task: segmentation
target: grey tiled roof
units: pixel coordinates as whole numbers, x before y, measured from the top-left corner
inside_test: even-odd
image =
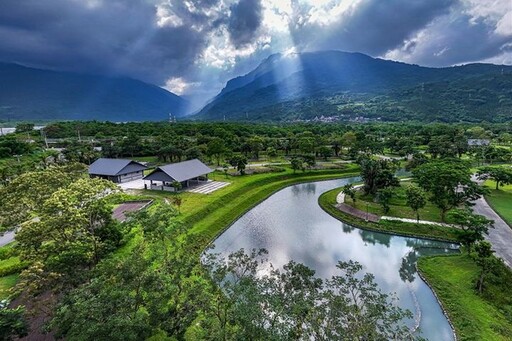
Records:
[[[158,167],[150,174],[143,179],[147,180],[151,180],[162,181],[162,173],[164,173],[172,179],[167,179],[165,181],[173,180],[181,182],[204,175],[214,171],[197,159],[195,159],[186,161],[172,164],[170,164]]]
[[[147,169],[147,167],[135,161],[126,159],[119,159],[101,158],[92,163],[89,167],[89,174],[97,175],[114,176],[119,175],[126,174]]]

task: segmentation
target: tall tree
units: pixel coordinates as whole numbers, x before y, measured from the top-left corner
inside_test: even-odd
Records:
[[[504,166],[489,166],[487,167],[482,167],[478,170],[477,175],[480,180],[485,180],[490,179],[496,183],[495,189],[498,190],[500,186],[504,186],[512,183],[512,168]]]
[[[84,276],[84,270],[89,269],[95,264],[108,252],[119,246],[121,238],[120,232],[112,218],[112,206],[109,199],[117,190],[117,186],[107,180],[82,178],[58,190],[45,200],[41,208],[37,212],[37,218],[23,224],[16,237],[20,254],[22,260],[30,261],[32,265],[23,273],[20,285],[27,288],[42,289],[49,288],[58,289],[62,287],[72,286],[80,283]],[[34,273],[40,278],[40,282],[33,281]]]
[[[415,212],[418,223],[420,218],[419,211],[420,209],[424,208],[426,204],[427,198],[425,191],[418,187],[413,185],[406,186],[406,202],[409,207]]]
[[[398,167],[395,162],[388,160],[376,160],[367,156],[359,158],[358,163],[361,168],[361,176],[364,182],[364,188],[365,193],[375,195],[379,189],[381,189],[392,186],[398,186],[399,182],[395,175],[395,173]]]
[[[19,176],[10,181],[7,186],[0,188],[0,226],[9,229],[21,224],[37,216],[46,200],[53,195],[54,192],[84,177],[85,175],[85,166],[78,164],[68,164],[68,165],[52,167],[41,171],[30,171]]]
[[[447,211],[462,205],[470,206],[472,200],[476,200],[484,193],[484,189],[471,180],[471,174],[470,166],[464,162],[457,159],[445,159],[441,160],[436,160],[422,165],[413,170],[413,174],[418,185],[431,194],[429,200],[441,210],[441,217],[444,222]]]

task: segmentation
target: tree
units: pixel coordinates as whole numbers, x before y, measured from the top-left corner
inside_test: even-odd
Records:
[[[402,320],[411,316],[410,312],[398,308],[391,297],[379,291],[372,274],[358,274],[363,269],[360,264],[353,262],[339,262],[337,266],[338,272],[331,278],[325,281],[316,277],[314,271],[303,265],[292,261],[285,265],[282,270],[266,265],[270,270],[264,275],[257,276],[257,271],[260,265],[265,266],[264,253],[253,251],[248,255],[242,250],[230,255],[227,260],[220,260],[211,254],[206,263],[213,280],[221,288],[207,301],[214,302],[207,312],[207,317],[201,325],[206,334],[215,339],[273,340],[336,340],[340,339],[359,340],[392,339],[411,339],[410,332]]]
[[[58,337],[85,340],[144,340],[158,334],[162,340],[169,338],[183,341],[185,332],[207,307],[211,282],[200,277],[197,266],[198,259],[190,247],[195,242],[187,237],[183,226],[175,221],[176,212],[169,206],[162,206],[150,212],[144,211],[134,215],[129,224],[143,228],[144,238],[138,240],[127,257],[113,257],[104,259],[94,270],[94,278],[67,294],[62,301],[51,323],[52,328]]]
[[[244,175],[247,163],[248,162],[246,157],[242,155],[235,155],[230,159],[229,163],[235,168],[236,168],[240,175]]]
[[[471,173],[470,166],[464,162],[457,159],[444,159],[429,162],[420,166],[413,170],[413,174],[418,185],[431,194],[429,200],[441,210],[441,218],[444,222],[447,211],[462,205],[470,206],[472,200],[476,200],[484,193],[484,189],[476,184],[471,179]]]
[[[489,228],[493,227],[494,221],[490,220],[483,216],[475,214],[468,209],[456,209],[449,213],[451,218],[457,225],[459,225],[462,230],[458,238],[462,245],[464,245],[467,249],[468,255],[471,251],[472,245],[477,242],[484,240],[484,234],[488,234]]]
[[[357,141],[357,136],[353,131],[349,131],[349,132],[344,133],[342,137],[341,138],[341,142],[342,146],[349,149],[350,150],[354,147]]]
[[[307,168],[311,169],[312,168],[316,165],[316,161],[314,156],[312,155],[304,155],[302,158],[304,162],[304,163],[307,167]]]
[[[304,170],[304,163],[302,158],[298,157],[292,157],[290,161],[291,165],[292,170],[293,168],[294,173],[298,170]]]
[[[359,159],[358,163],[361,168],[361,176],[364,182],[363,188],[365,193],[374,195],[381,189],[392,186],[398,186],[399,182],[395,175],[395,173],[398,167],[395,162],[387,160],[375,160],[369,157],[365,156]]]
[[[420,218],[419,209],[424,208],[426,204],[427,197],[425,191],[416,186],[410,185],[406,187],[406,202],[409,207],[415,212],[418,223]]]
[[[28,329],[27,323],[24,316],[25,310],[23,307],[19,306],[13,309],[9,308],[6,301],[2,301],[0,304],[0,340],[11,340],[23,337],[27,335]]]
[[[217,137],[214,137],[207,145],[207,154],[211,157],[215,157],[217,162],[217,166],[219,166],[222,155],[226,152],[227,149],[223,140]]]
[[[268,147],[266,150],[267,157],[270,159],[275,158],[277,156],[277,152],[275,148],[273,147]]]
[[[17,124],[15,129],[16,133],[30,132],[34,130],[34,124],[30,123],[21,123]]]
[[[512,168],[503,166],[489,166],[487,167],[482,167],[478,170],[477,175],[479,180],[485,180],[490,179],[496,183],[495,189],[498,190],[500,186],[504,186],[512,183]]]
[[[475,262],[480,268],[480,274],[476,284],[477,289],[480,294],[483,292],[484,286],[485,277],[493,268],[497,266],[498,259],[493,256],[494,251],[492,249],[492,245],[487,241],[481,241],[475,245],[475,253],[474,257]]]
[[[85,166],[78,164],[68,164],[64,166],[50,167],[41,171],[33,171],[22,174],[9,182],[7,186],[0,188],[0,227],[11,229],[31,219],[39,213],[47,199],[52,196],[54,192],[84,177],[85,173]]]
[[[116,185],[106,180],[82,178],[56,191],[44,201],[41,208],[37,211],[37,218],[24,223],[16,236],[21,259],[31,262],[31,266],[22,273],[20,285],[36,292],[50,288],[56,290],[81,283],[87,269],[91,268],[106,254],[119,246],[122,236],[117,224],[112,217],[112,206],[110,202],[112,197],[118,190]],[[34,275],[40,278],[40,281],[34,281]]]
[[[390,208],[390,202],[394,195],[394,191],[391,187],[387,187],[379,190],[378,189],[377,196],[377,200],[382,207],[383,210],[386,215],[389,212]]]
[[[354,204],[355,204],[356,200],[356,191],[353,185],[354,184],[347,184],[343,186],[342,193],[351,198]]]
[[[179,192],[182,188],[183,187],[181,182],[177,181],[173,181],[171,185],[173,188],[175,192]]]
[[[325,161],[332,155],[332,149],[327,146],[321,146],[319,149],[319,154],[323,157]]]

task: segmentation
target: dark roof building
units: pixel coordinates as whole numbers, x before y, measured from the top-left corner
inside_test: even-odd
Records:
[[[98,177],[110,180],[116,183],[121,183],[134,180],[141,179],[143,178],[143,173],[147,168],[146,166],[136,161],[124,159],[118,159],[100,158],[89,166],[89,175],[92,177]]]
[[[171,164],[158,167],[143,179],[152,182],[162,182],[162,186],[170,186],[174,182],[180,182],[184,187],[188,186],[188,180],[198,180],[201,178],[207,179],[208,174],[214,171],[197,159]]]

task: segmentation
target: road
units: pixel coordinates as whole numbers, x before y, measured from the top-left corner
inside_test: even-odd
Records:
[[[495,250],[495,255],[503,259],[507,266],[512,267],[512,229],[507,224],[489,205],[483,197],[474,202],[475,204],[473,211],[477,214],[485,216],[486,218],[494,220],[494,228],[491,228],[486,238],[493,246],[493,250]]]

